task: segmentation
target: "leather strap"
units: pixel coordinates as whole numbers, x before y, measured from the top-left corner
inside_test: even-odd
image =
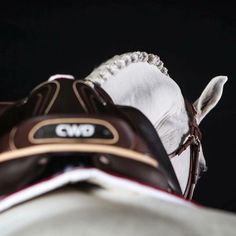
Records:
[[[175,153],[175,155],[179,155],[184,151],[190,146],[190,162],[189,175],[186,188],[184,193],[184,197],[188,199],[192,199],[194,189],[199,177],[199,167],[200,155],[199,157],[200,149],[200,142],[202,138],[202,134],[197,123],[196,117],[197,113],[195,109],[191,103],[187,100],[185,100],[186,107],[189,117],[189,125],[190,131],[189,129],[189,134],[185,142],[179,147]]]

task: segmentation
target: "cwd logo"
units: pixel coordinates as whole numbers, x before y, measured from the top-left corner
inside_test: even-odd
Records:
[[[95,126],[90,124],[60,124],[56,126],[55,131],[56,135],[59,137],[90,137],[94,135],[95,133]]]

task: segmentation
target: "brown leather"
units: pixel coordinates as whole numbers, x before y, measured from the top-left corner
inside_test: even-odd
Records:
[[[68,167],[73,168],[94,167],[106,172],[121,176],[154,187],[181,195],[180,187],[169,159],[155,129],[143,114],[135,108],[118,106],[114,105],[110,97],[99,87],[92,88],[82,82],[63,79],[58,79],[54,81],[43,83],[32,90],[28,97],[18,101],[6,109],[0,116],[0,124],[3,124],[0,133],[0,195],[6,195],[63,171]],[[74,136],[70,134],[71,130],[76,133],[81,124],[92,125],[95,131],[91,137]],[[70,130],[64,130],[66,137],[59,136],[55,131],[62,123]]]
[[[180,155],[182,152],[186,150],[186,148],[190,146],[191,150],[190,151],[190,162],[189,175],[186,188],[184,193],[184,197],[188,199],[192,199],[194,188],[199,178],[199,164],[200,158],[199,154],[200,150],[200,143],[202,136],[202,134],[197,123],[196,117],[197,113],[192,104],[187,100],[185,100],[185,103],[186,107],[189,117],[189,126],[190,128],[189,135],[186,141],[179,147],[175,153],[176,155]]]

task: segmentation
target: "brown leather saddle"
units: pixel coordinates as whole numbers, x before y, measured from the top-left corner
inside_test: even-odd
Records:
[[[27,97],[16,102],[0,104],[0,196],[8,195],[56,174],[76,168],[92,167],[108,173],[123,176],[130,180],[137,181],[145,185],[181,195],[181,190],[174,171],[161,141],[156,131],[148,119],[138,110],[132,107],[115,105],[110,97],[99,87],[92,88],[81,81],[61,78],[43,83],[33,89]]]

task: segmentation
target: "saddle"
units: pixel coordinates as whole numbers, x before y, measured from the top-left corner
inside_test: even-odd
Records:
[[[0,197],[3,198],[7,196],[58,174],[76,169],[81,170],[85,168],[95,168],[105,173],[118,176],[155,188],[181,195],[181,190],[174,171],[161,141],[154,127],[145,115],[134,107],[116,105],[105,91],[95,84],[93,88],[82,81],[63,78],[58,78],[51,81],[47,81],[39,85],[31,91],[27,97],[11,103],[0,103]]]

